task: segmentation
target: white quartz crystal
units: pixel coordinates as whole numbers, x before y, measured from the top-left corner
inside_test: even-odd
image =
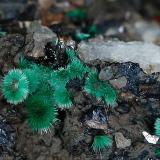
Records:
[[[104,60],[110,62],[129,62],[138,63],[143,70],[147,73],[149,73],[160,72],[160,47],[152,43],[144,42],[133,41],[133,42],[113,41],[106,42],[104,41],[100,41],[96,42],[81,42],[79,45],[78,55],[84,62],[88,63],[92,63],[91,61],[98,59],[100,60]]]
[[[154,135],[150,135],[148,132],[144,131],[142,133],[145,138],[148,142],[152,144],[156,144],[158,141],[159,139],[160,138]]]

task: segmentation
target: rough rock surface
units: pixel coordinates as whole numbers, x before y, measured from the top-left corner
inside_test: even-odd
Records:
[[[124,77],[119,77],[118,79],[114,79],[109,81],[112,85],[114,87],[118,89],[125,87],[127,83],[127,79],[123,76]]]
[[[33,22],[29,28],[28,29],[28,33],[26,39],[26,44],[27,44],[25,48],[25,54],[28,56],[34,57],[35,58],[44,56],[44,48],[48,41],[49,42],[54,41],[57,37],[56,38],[56,34],[53,33],[48,27],[42,26],[37,22]]]
[[[151,43],[137,42],[138,41],[129,42],[115,41],[111,41],[107,42],[104,41],[100,42],[91,42],[85,43],[87,42],[81,42],[79,46],[79,50],[78,53],[80,58],[87,63],[89,63],[94,60],[98,59],[100,60],[104,60],[112,62],[121,62],[119,63],[125,62],[129,62],[138,63],[143,70],[148,73],[160,72],[160,47]]]
[[[152,145],[146,142],[142,133],[144,130],[153,135],[155,130],[153,129],[155,120],[160,114],[160,79],[160,73],[146,75],[139,66],[138,64],[130,62],[120,63],[112,63],[104,61],[99,61],[93,60],[89,67],[95,68],[99,71],[101,80],[112,82],[117,86],[118,98],[117,105],[113,108],[108,108],[106,104],[102,101],[97,101],[96,98],[86,93],[83,89],[85,80],[79,80],[75,79],[69,82],[67,86],[73,98],[74,104],[72,108],[67,110],[60,110],[58,116],[59,121],[53,127],[50,133],[42,135],[33,132],[26,123],[26,114],[25,107],[21,104],[17,106],[12,106],[6,103],[0,92],[0,109],[1,113],[4,113],[7,123],[13,127],[17,138],[14,142],[14,147],[10,147],[13,154],[6,153],[6,154],[0,157],[10,157],[7,159],[24,160],[80,160],[78,159],[87,160],[118,160],[125,159],[123,160],[137,159],[135,160],[155,159],[155,146]],[[0,48],[0,59],[3,63],[1,64],[0,77],[2,79],[5,68],[13,68],[14,64],[13,59],[25,49],[26,49],[26,54],[33,53],[34,47],[35,47],[34,34],[38,32],[39,28],[31,30],[26,36],[25,40],[22,35],[15,38],[15,36],[9,36],[1,40],[2,44],[2,48]],[[102,132],[105,133],[111,137],[113,141],[113,147],[109,149],[106,149],[100,153],[95,153],[91,148],[94,136]],[[123,141],[130,139],[132,143],[130,146],[123,148],[117,148],[114,138],[117,132],[122,133],[124,137]],[[44,35],[41,31],[37,36],[43,46],[41,46],[41,51],[44,46],[48,34]],[[97,55],[101,52],[101,47],[97,51],[96,49]],[[40,52],[39,56],[45,52]],[[84,51],[87,56],[89,54]]]
[[[24,46],[25,40],[24,36],[23,36],[19,34],[13,34],[9,35],[5,36],[7,37],[0,38],[0,68],[1,66],[2,70],[0,70],[0,72],[5,73],[10,69],[14,67],[15,65],[15,59],[17,59],[20,53],[21,53]]]
[[[130,146],[131,144],[131,140],[130,139],[126,139],[121,132],[116,132],[115,135],[115,140],[117,148],[125,148]]]

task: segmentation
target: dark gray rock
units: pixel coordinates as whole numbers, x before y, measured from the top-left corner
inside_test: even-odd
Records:
[[[126,87],[127,83],[127,80],[125,76],[123,76],[116,79],[113,79],[109,81],[111,85],[112,83],[113,87],[117,88],[115,89],[120,89],[124,87]]]
[[[109,80],[113,77],[113,72],[112,67],[109,66],[109,67],[102,69],[99,74],[99,78],[104,81]]]
[[[128,103],[122,102],[118,105],[119,106],[114,109],[121,114],[125,114],[129,112],[131,107]]]
[[[0,125],[0,146],[5,150],[10,150],[12,148],[15,143],[15,135],[14,130],[11,126],[4,122],[1,122]]]

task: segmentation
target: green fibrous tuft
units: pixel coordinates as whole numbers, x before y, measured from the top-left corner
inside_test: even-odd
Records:
[[[62,68],[57,71],[51,73],[51,78],[50,82],[51,86],[55,87],[56,88],[61,88],[62,86],[62,88],[66,85],[67,81],[68,83],[70,79],[69,75],[69,71],[66,69]]]
[[[54,88],[50,86],[50,84],[46,82],[47,83],[40,83],[40,86],[36,92],[38,95],[44,95],[50,97],[52,100],[53,98],[54,92]]]
[[[91,24],[93,25],[89,26],[88,32],[92,38],[93,37],[96,35],[97,31],[97,26],[95,24]]]
[[[54,102],[48,96],[34,95],[36,96],[29,97],[26,102],[26,104],[28,115],[28,123],[29,125],[33,130],[43,132],[41,131],[47,132],[52,125],[57,119],[56,117],[57,115],[57,110],[55,106],[54,107]]]
[[[85,91],[94,96],[99,100],[104,99],[107,104],[110,105],[114,105],[116,101],[117,95],[116,91],[115,90],[112,86],[105,82],[100,80],[98,77],[98,75],[97,71],[92,71],[89,75],[87,81],[86,79],[85,88],[84,86]]]
[[[108,147],[111,147],[112,145],[112,139],[109,137],[105,135],[101,136],[95,136],[94,139],[92,146],[92,148],[95,152],[100,151]]]
[[[39,74],[40,80],[40,81],[44,83],[45,82],[46,82],[50,79],[51,75],[52,71],[53,73],[53,69],[49,68],[51,67],[47,67],[42,65],[37,64],[33,64],[31,67],[32,70],[38,74]]]
[[[156,148],[155,152],[156,158],[160,158],[160,148]]]
[[[7,32],[5,32],[1,31],[1,28],[0,30],[0,38],[5,37],[7,34]]]
[[[67,68],[69,71],[70,80],[71,79],[77,78],[82,79],[83,78],[85,73],[90,70],[88,68],[88,67],[83,64],[78,60],[72,60],[70,64],[69,64]]]
[[[90,94],[94,96],[99,100],[102,99],[102,98],[104,94],[105,82],[104,82],[100,80],[99,81],[98,75],[96,71],[92,71],[89,75],[86,81],[84,89]]]
[[[110,85],[106,83],[105,91],[103,92],[105,92],[104,95],[104,99],[107,104],[107,105],[114,106],[117,98],[117,93],[115,89]]]
[[[20,56],[19,63],[18,65],[20,69],[23,69],[28,68],[33,64],[27,60],[24,56]]]
[[[155,134],[158,136],[160,136],[160,118],[157,118],[155,124]]]
[[[59,108],[64,109],[70,108],[72,105],[72,101],[69,93],[66,89],[66,88],[59,90],[55,90],[54,95],[54,99]]]
[[[12,104],[16,104],[15,105],[24,101],[28,95],[29,91],[29,85],[27,77],[23,74],[21,70],[17,69],[14,69],[10,71],[9,72],[4,78],[2,85],[2,90],[4,97],[8,100],[6,101]]]
[[[24,69],[23,72],[26,76],[29,82],[29,93],[33,93],[34,92],[38,89],[40,82],[40,77],[38,73],[31,69]]]
[[[67,48],[66,51],[66,53],[70,60],[72,60],[77,59],[75,51],[71,48]]]

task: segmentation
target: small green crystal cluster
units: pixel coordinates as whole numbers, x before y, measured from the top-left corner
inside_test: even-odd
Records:
[[[66,15],[70,20],[72,22],[75,24],[79,24],[83,25],[80,27],[84,29],[81,29],[80,28],[74,33],[72,38],[77,41],[87,40],[87,39],[95,37],[95,35],[96,35],[98,31],[97,30],[97,25],[93,23],[94,24],[86,24],[86,27],[84,28],[84,23],[88,23],[86,22],[91,20],[88,19],[88,16],[86,10],[78,8],[74,9],[68,12]]]
[[[160,138],[160,118],[157,118],[155,124],[155,132],[156,136],[159,136]]]
[[[6,36],[7,34],[7,32],[3,31],[1,27],[0,29],[0,38],[2,38]]]
[[[155,122],[155,135],[159,137],[160,137],[160,118],[157,118]],[[160,158],[160,148],[157,147],[155,151],[155,156],[158,158]]]
[[[97,135],[96,137],[95,135],[93,142],[92,147],[95,152],[99,151],[97,152],[99,152],[104,149],[108,147],[111,147],[112,145],[112,139],[106,135]]]
[[[57,70],[38,64],[28,61],[25,57],[21,57],[19,63],[19,69],[14,69],[8,72],[8,74],[4,77],[2,85],[2,93],[9,103],[16,105],[22,102],[25,102],[26,108],[28,114],[28,118],[27,120],[29,125],[33,130],[42,132],[43,131],[47,132],[52,125],[56,122],[57,118],[57,113],[58,109],[66,109],[70,108],[73,104],[73,99],[66,87],[66,84],[71,80],[77,78],[81,80],[87,76],[84,87],[84,90],[89,94],[96,97],[99,100],[103,100],[109,105],[114,105],[116,100],[117,96],[116,90],[109,84],[103,81],[98,78],[98,72],[92,70],[78,59],[74,50],[70,48],[66,48],[66,53],[69,59],[69,64],[65,68],[61,68]],[[108,136],[96,136],[92,146],[94,150],[100,150],[106,147],[111,146],[112,142]]]
[[[160,158],[160,148],[156,148],[155,153],[156,158]]]
[[[74,9],[70,11],[65,15],[70,18],[70,20],[74,22],[78,22],[83,21],[87,19],[87,14],[85,10],[79,8],[75,9]]]
[[[96,97],[99,100],[104,99],[105,102],[109,105],[113,106],[116,100],[117,96],[116,90],[114,90],[112,86],[109,84],[103,81],[102,81],[98,78],[98,74],[97,71],[92,71],[89,75],[86,81],[84,89],[85,89],[85,91]]]

